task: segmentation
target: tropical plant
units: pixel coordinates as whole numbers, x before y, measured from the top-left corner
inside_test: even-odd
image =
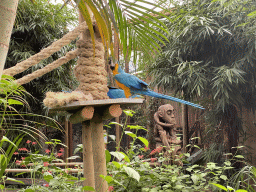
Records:
[[[5,69],[13,66],[22,61],[27,59],[41,50],[48,46],[57,39],[58,39],[68,32],[70,27],[77,24],[77,15],[75,11],[66,7],[60,10],[61,5],[54,5],[45,0],[39,0],[36,4],[32,4],[29,0],[23,0],[18,3],[17,15],[11,36],[10,45],[5,65]],[[36,99],[26,98],[34,113],[41,114],[44,108],[42,101],[46,92],[51,91],[55,92],[63,90],[68,91],[73,89],[77,86],[77,82],[72,72],[72,69],[75,64],[75,60],[72,60],[64,65],[63,65],[49,73],[45,74],[43,77],[35,79],[29,83],[24,85],[24,88]],[[36,65],[19,74],[15,75],[16,79],[31,73],[46,66],[48,64],[65,55],[68,51],[72,50],[75,46],[74,42],[67,46],[63,47],[62,49]]]
[[[0,84],[1,89],[0,98],[0,124],[1,136],[7,134],[9,139],[11,140],[15,139],[18,135],[23,134],[27,134],[30,138],[32,137],[35,141],[39,138],[44,139],[42,140],[47,140],[47,138],[42,132],[37,129],[43,127],[50,127],[60,129],[58,123],[54,120],[48,117],[31,113],[30,106],[24,98],[26,95],[30,95],[24,89],[24,88],[16,83],[12,77],[7,76],[3,75]],[[40,120],[39,122],[31,120],[31,118],[36,118]],[[49,126],[44,123],[40,123],[43,121],[49,121]]]
[[[182,94],[187,100],[197,99],[201,101],[209,111],[205,116],[208,124],[207,130],[210,135],[216,135],[211,140],[222,144],[223,138],[229,138],[225,144],[225,149],[229,150],[233,147],[238,145],[238,133],[241,128],[241,121],[238,117],[238,109],[245,107],[251,109],[255,109],[255,66],[256,62],[255,57],[254,44],[256,40],[254,35],[250,34],[250,30],[254,23],[249,23],[245,26],[240,26],[248,20],[248,15],[255,7],[240,1],[229,1],[193,0],[188,1],[184,4],[180,4],[173,1],[174,7],[170,16],[171,22],[167,22],[170,33],[169,40],[163,48],[161,53],[156,58],[155,62],[149,66],[150,74],[154,76],[153,84],[162,87],[166,90]],[[209,137],[205,137],[206,140],[209,141]],[[212,134],[215,129],[216,134]],[[239,7],[239,12],[236,8]]]
[[[19,145],[23,138],[24,134],[23,135],[19,135],[12,141],[10,141],[7,137],[3,136],[0,141],[0,169],[1,167],[0,174],[0,183],[1,181],[0,188],[1,190],[5,189],[5,182],[9,180],[9,181],[13,181],[15,182],[24,184],[23,182],[6,176],[5,173],[5,171],[10,162],[15,151]],[[10,145],[9,146],[6,151],[2,148],[5,141],[6,142]]]

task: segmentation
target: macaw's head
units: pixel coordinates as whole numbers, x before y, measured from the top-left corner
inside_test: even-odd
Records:
[[[119,68],[119,66],[117,62],[114,66],[112,64],[110,67],[113,73],[113,75],[116,75],[120,73]]]

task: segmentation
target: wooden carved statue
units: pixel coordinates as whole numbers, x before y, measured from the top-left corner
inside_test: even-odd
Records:
[[[180,141],[176,135],[177,131],[178,132],[175,126],[176,122],[174,114],[174,110],[173,106],[169,104],[166,104],[159,107],[157,112],[154,115],[154,119],[156,123],[154,130],[154,136],[156,143],[156,147],[163,146],[165,146],[165,156],[172,157],[172,159],[176,157],[174,156],[180,154],[181,150],[181,146],[179,145],[182,143],[181,139]]]

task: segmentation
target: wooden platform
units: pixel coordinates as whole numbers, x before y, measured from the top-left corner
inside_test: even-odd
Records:
[[[113,99],[99,100],[83,101],[79,101],[73,102],[64,106],[53,108],[49,108],[49,112],[60,111],[65,111],[70,112],[72,113],[75,109],[76,111],[86,106],[91,106],[98,107],[115,104],[120,104],[121,107],[134,105],[143,103],[144,99],[134,99],[126,98],[123,98],[119,99]]]

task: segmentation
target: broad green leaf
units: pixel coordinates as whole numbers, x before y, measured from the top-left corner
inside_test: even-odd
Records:
[[[237,155],[234,157],[239,158],[243,158],[245,157],[241,155]]]
[[[120,153],[124,155],[124,160],[129,163],[130,163],[130,159],[129,158],[125,153],[121,152]]]
[[[44,176],[44,180],[48,182],[50,182],[53,178],[53,177],[50,173],[46,172],[45,171],[43,178]]]
[[[12,99],[8,99],[8,104],[11,105],[23,105],[23,103],[17,100]]]
[[[130,131],[124,131],[126,135],[128,135],[132,137],[133,138],[137,137],[136,134],[135,134]]]
[[[251,17],[256,16],[256,11],[249,13],[247,16]]]
[[[108,137],[110,137],[114,142],[116,140],[116,136],[114,135],[108,135]]]
[[[66,158],[69,160],[73,160],[81,158],[80,159],[82,158],[79,156],[73,156]]]
[[[122,128],[123,126],[123,125],[119,123],[115,122],[110,122],[109,125],[113,125],[112,124],[121,126]]]
[[[6,137],[4,135],[1,140],[1,142],[8,142],[17,148],[17,146],[11,141]]]
[[[248,192],[248,191],[243,189],[240,189],[236,190],[236,192]]]
[[[227,188],[219,184],[213,183],[209,183],[225,191],[228,191]]]
[[[109,183],[113,181],[113,178],[112,177],[107,175],[108,176],[100,175],[100,177],[107,181]]]
[[[0,184],[0,189],[3,190],[5,188],[4,185]]]
[[[123,110],[124,113],[128,116],[133,117],[133,116],[135,112],[131,110]]]
[[[226,175],[221,175],[220,178],[226,181],[228,179]]]
[[[225,161],[224,164],[228,166],[232,165],[231,164],[231,162],[229,161]]]
[[[22,181],[11,178],[7,177],[6,180],[7,180],[19,183],[24,184],[24,182],[22,182]]]
[[[138,172],[132,168],[124,166],[125,167],[123,167],[125,171],[129,176],[133,178],[139,182],[140,178],[140,176]]]
[[[8,104],[6,103],[8,102],[4,99],[0,99],[0,103]]]
[[[147,148],[149,144],[148,140],[142,137],[138,137],[138,138],[142,143],[143,141],[143,143]]]
[[[120,161],[123,159],[124,159],[125,156],[120,152],[111,152],[109,153],[115,157]]]
[[[192,180],[195,185],[197,185],[199,180],[199,179],[198,175],[194,174],[191,176],[191,178]]]
[[[119,170],[121,167],[121,166],[119,162],[113,161],[112,160],[112,164],[114,164]]]
[[[111,159],[111,155],[109,151],[107,150],[105,150],[106,162],[107,163],[109,163]]]
[[[131,129],[143,130],[148,131],[148,130],[141,126],[137,125],[136,126],[132,125],[128,125],[127,127]]]
[[[234,191],[234,188],[233,188],[229,186],[227,186],[227,189],[230,191]]]

